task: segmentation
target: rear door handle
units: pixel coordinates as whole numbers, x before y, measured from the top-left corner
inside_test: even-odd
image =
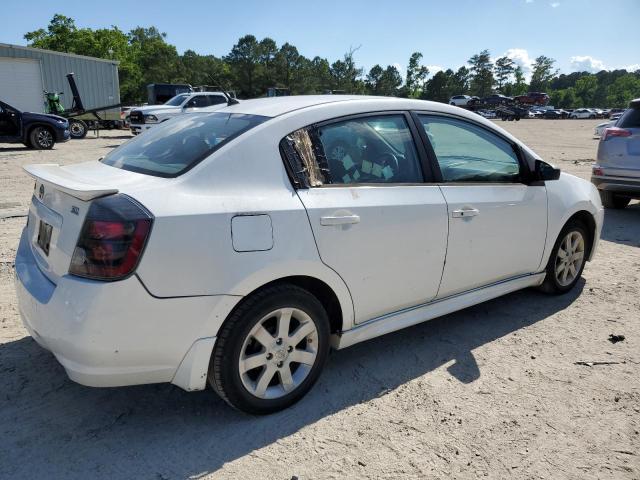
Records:
[[[480,213],[478,209],[472,208],[467,208],[463,209],[460,209],[452,211],[452,217],[455,218],[463,218],[476,216]]]
[[[330,226],[352,224],[356,224],[360,222],[360,217],[357,215],[342,215],[340,216],[326,216],[320,217],[320,224],[323,226]]]

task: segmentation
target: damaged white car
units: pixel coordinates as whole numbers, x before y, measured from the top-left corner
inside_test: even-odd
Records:
[[[36,341],[55,355],[71,379],[88,386],[117,386],[169,381],[187,390],[203,390],[208,383],[231,405],[246,412],[269,413],[289,406],[306,394],[317,380],[329,352],[521,289],[534,286],[558,295],[574,288],[587,261],[595,254],[604,216],[598,193],[591,183],[557,170],[508,133],[479,116],[450,105],[406,99],[338,96],[296,96],[253,100],[219,110],[182,115],[111,151],[103,160],[66,166],[32,165],[24,167],[37,183],[15,261],[19,307],[25,326]]]

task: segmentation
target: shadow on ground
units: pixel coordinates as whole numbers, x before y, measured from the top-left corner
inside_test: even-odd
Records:
[[[621,210],[609,209],[605,210],[604,224],[601,236],[602,240],[633,246],[640,247],[640,202],[633,202],[627,207]]]
[[[390,390],[452,361],[447,371],[462,383],[471,384],[482,374],[472,353],[475,348],[545,319],[568,306],[579,296],[584,284],[583,279],[573,291],[561,297],[547,296],[532,290],[521,291],[459,312],[334,353],[318,383],[306,398],[286,411],[266,417],[247,416],[232,410],[210,391],[189,394],[170,384],[108,389],[86,388],[71,382],[52,355],[42,349],[29,337],[0,346],[0,478],[106,478],[113,479],[144,478],[183,478],[217,470],[223,465],[289,435],[310,424],[353,405],[384,395]]]

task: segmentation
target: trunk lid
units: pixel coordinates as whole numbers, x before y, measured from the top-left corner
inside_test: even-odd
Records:
[[[27,232],[30,247],[40,269],[52,282],[57,284],[60,277],[67,274],[76,244],[91,202],[95,199],[121,192],[123,188],[130,191],[135,190],[133,187],[149,180],[147,176],[107,166],[98,161],[66,166],[54,164],[36,165],[27,165],[23,169],[36,180],[28,215]]]

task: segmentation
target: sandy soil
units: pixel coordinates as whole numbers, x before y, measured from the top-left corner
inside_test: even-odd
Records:
[[[99,158],[129,136],[121,132],[59,145],[54,151],[35,152],[0,144],[0,478],[130,479],[233,478],[279,479],[354,478],[639,479],[640,471],[640,203],[621,211],[607,212],[600,250],[576,289],[564,297],[549,297],[534,291],[523,291],[333,354],[317,386],[303,401],[285,412],[267,417],[250,417],[231,410],[210,391],[190,394],[168,384],[114,389],[90,389],[71,382],[53,356],[36,345],[21,326],[13,285],[13,260],[24,217],[5,218],[25,213],[34,183],[20,170],[23,164],[42,162],[69,163]],[[545,157],[572,173],[588,178],[597,143],[591,136],[596,121],[528,121],[501,123]],[[606,340],[611,333],[626,335],[626,341],[613,344]],[[614,363],[590,366],[576,365],[581,361]]]

